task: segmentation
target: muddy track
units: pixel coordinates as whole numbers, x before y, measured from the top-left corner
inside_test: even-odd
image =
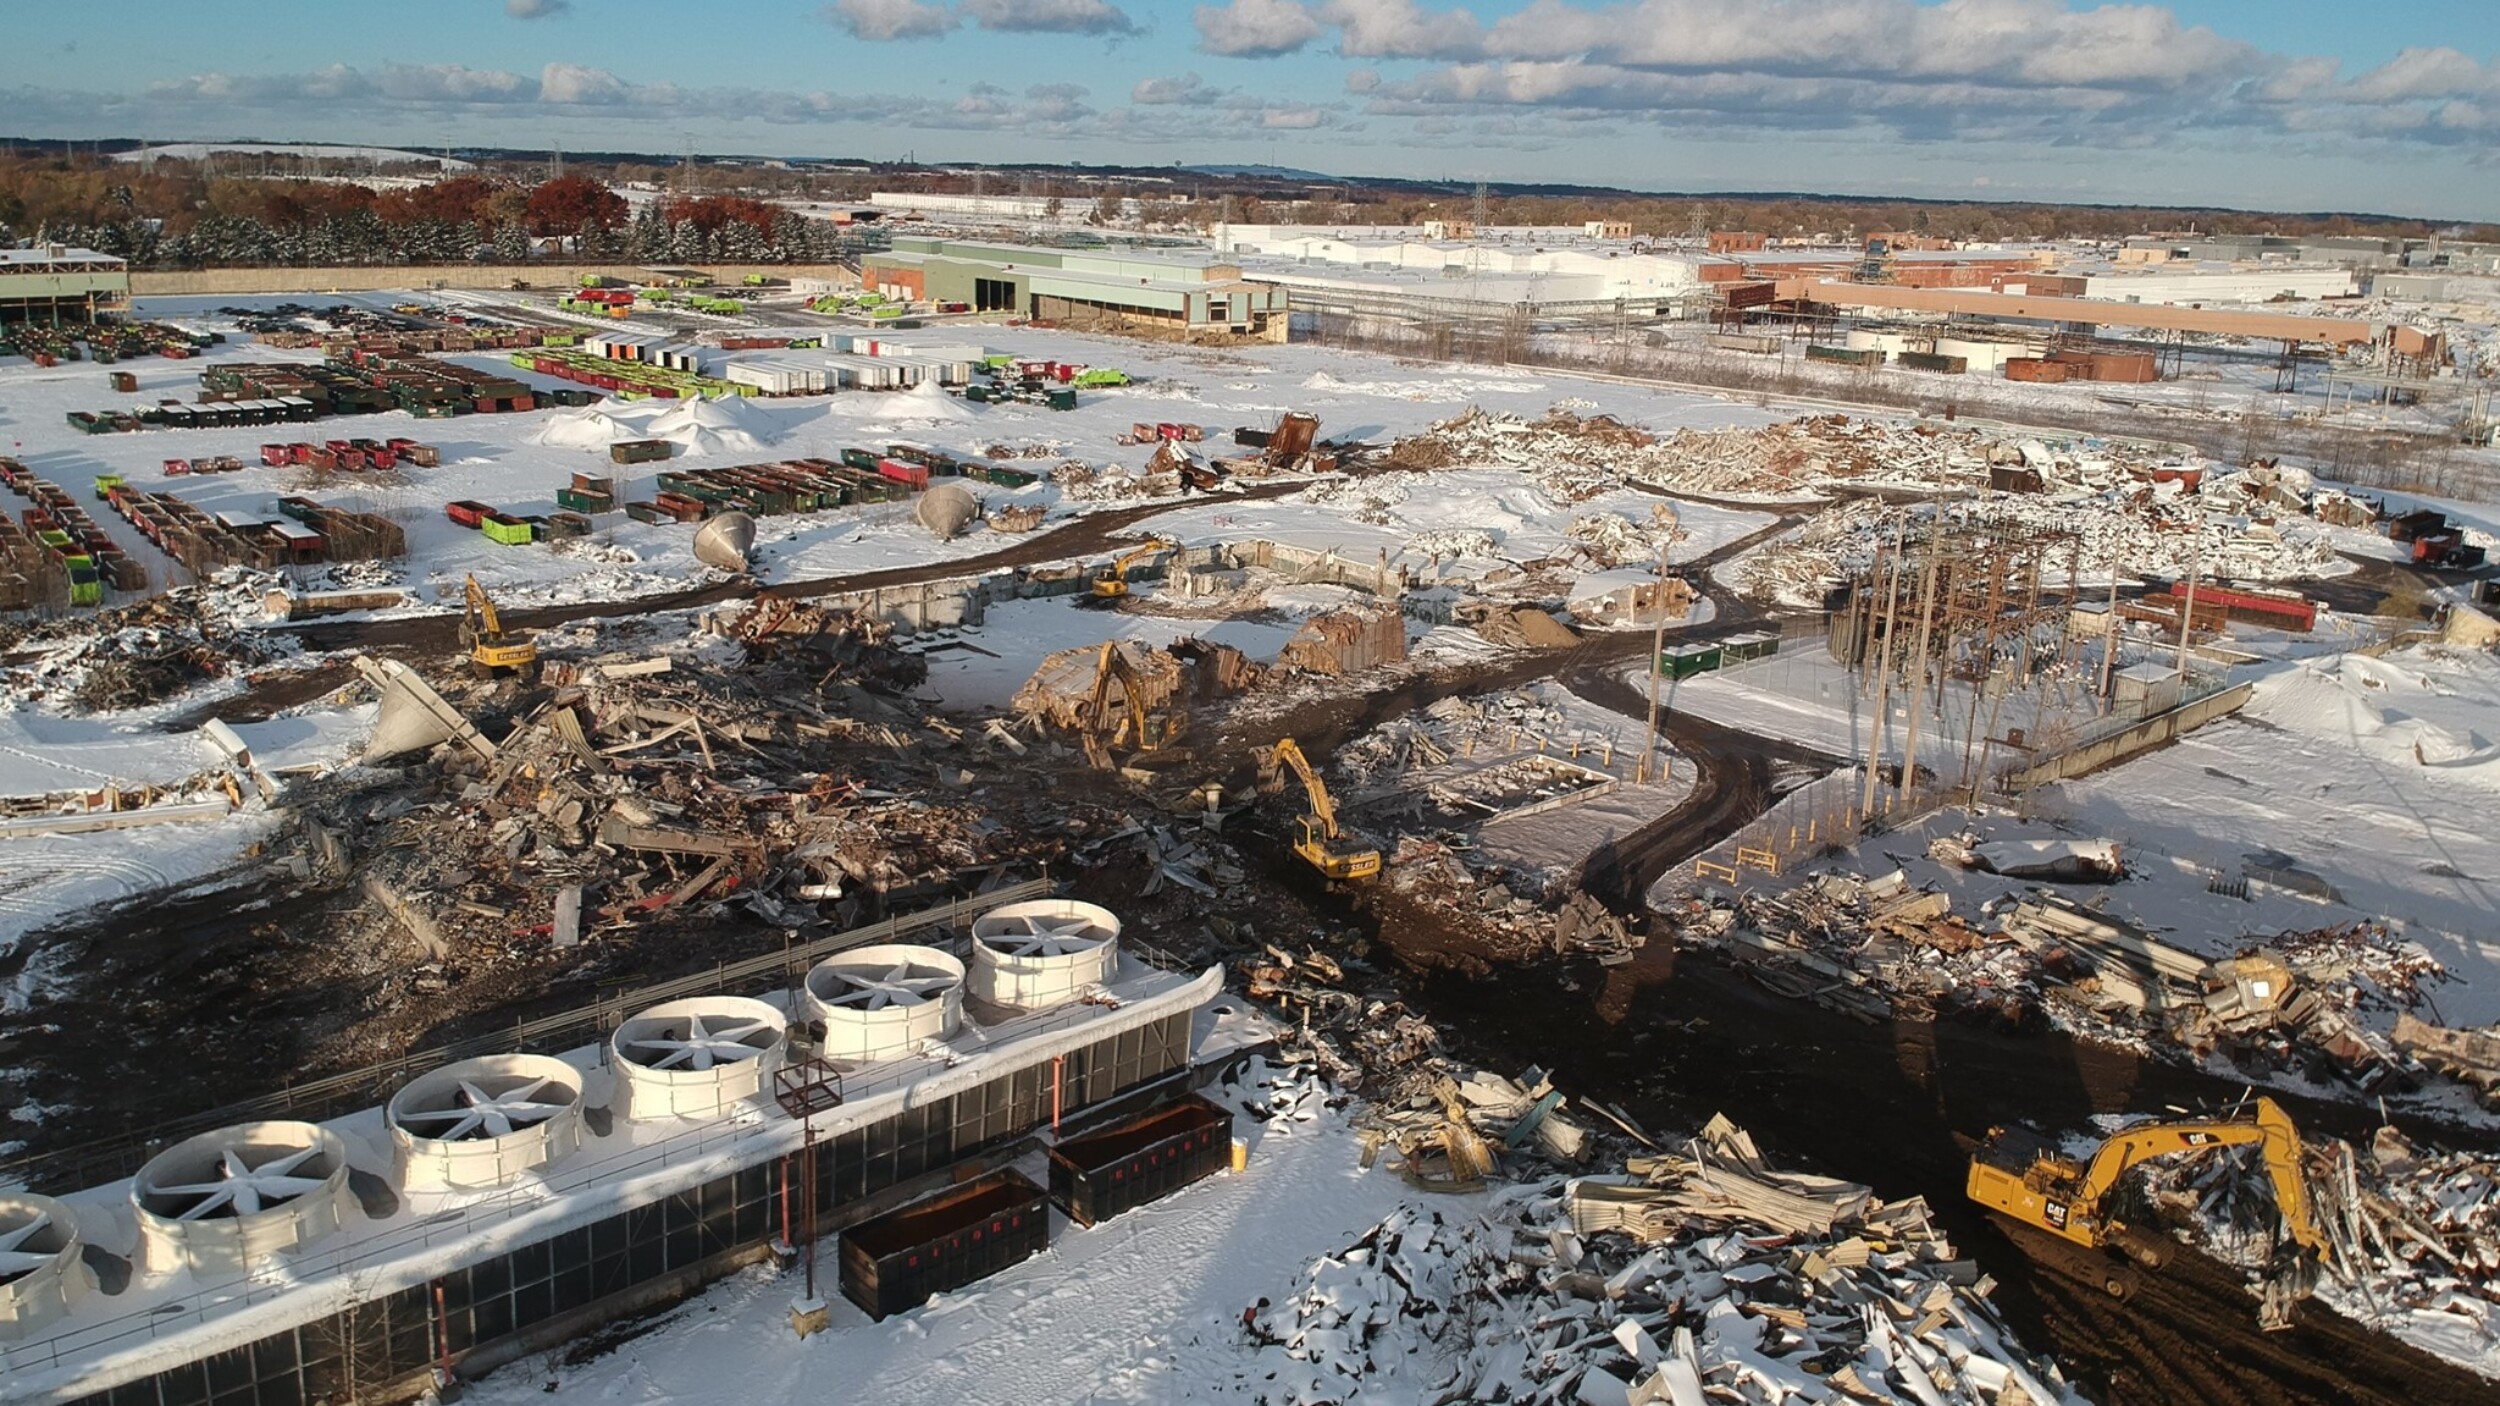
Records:
[[[948,561],[794,581],[763,587],[742,579],[651,596],[502,611],[508,625],[540,630],[585,619],[633,616],[696,608],[751,596],[803,598],[916,584],[1057,561],[1111,549],[1117,533],[1137,522],[1192,505],[1168,500],[1082,515],[1051,531],[1033,534],[995,551]],[[453,613],[379,620],[308,624],[290,628],[310,650],[363,649],[367,650],[448,651],[457,647],[460,617]],[[1253,485],[1237,493],[1213,495],[1211,502],[1258,501],[1281,497],[1310,486],[1297,480]]]

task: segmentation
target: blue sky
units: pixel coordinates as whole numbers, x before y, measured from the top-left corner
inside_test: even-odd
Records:
[[[2355,209],[2484,220],[2500,219],[2500,5],[2490,0],[2414,0],[2375,5],[2301,0],[2178,0],[2169,6],[2050,0],[1328,0],[752,0],[734,8],[643,0],[438,0],[395,6],[268,0],[247,7],[166,0],[102,0],[94,6],[12,6],[10,61],[0,72],[0,127],[25,136],[356,141],[425,147],[459,144],[895,158],[1153,163],[1262,161],[1348,174],[1605,183],[1648,189],[1780,189],[1922,196]]]

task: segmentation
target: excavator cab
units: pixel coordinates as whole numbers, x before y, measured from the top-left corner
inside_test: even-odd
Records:
[[[1131,569],[1165,551],[1175,549],[1178,543],[1163,539],[1151,539],[1140,546],[1118,556],[1109,568],[1094,577],[1090,585],[1090,597],[1087,603],[1100,605],[1119,600],[1132,593],[1127,574]]]

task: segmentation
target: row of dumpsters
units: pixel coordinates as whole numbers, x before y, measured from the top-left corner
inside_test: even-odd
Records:
[[[2392,541],[2409,545],[2410,560],[2417,564],[2456,570],[2472,570],[2485,565],[2486,549],[2465,543],[2462,528],[2450,522],[2444,514],[2434,509],[2425,509],[2388,518],[2387,533]]]
[[[0,609],[23,609],[43,605],[102,605],[106,588],[136,592],[149,586],[144,568],[122,551],[66,490],[36,475],[16,459],[0,458],[0,485],[30,504],[14,517],[0,513]]]
[[[694,522],[727,511],[743,511],[760,516],[814,512],[852,505],[903,501],[927,489],[936,478],[964,478],[1008,488],[1022,488],[1039,480],[1036,473],[984,460],[964,460],[916,446],[896,444],[882,454],[866,449],[844,449],[839,460],[804,458],[748,466],[661,472],[656,476],[653,500],[625,504],[628,514],[643,522]]]
[[[1727,637],[1721,640],[1686,643],[1664,648],[1656,655],[1655,668],[1662,677],[1681,680],[1730,665],[1768,657],[1778,652],[1782,638],[1774,632],[1748,632]]]
[[[1121,1123],[1058,1143],[1049,1150],[1047,1191],[1014,1169],[1000,1170],[853,1226],[840,1235],[840,1286],[846,1298],[878,1320],[923,1305],[931,1296],[974,1284],[1049,1248],[1053,1204],[1077,1227],[1089,1228],[1236,1165],[1230,1112],[1195,1094]]]
[[[328,416],[403,410],[419,418],[443,418],[472,413],[508,413],[535,410],[543,397],[512,378],[428,356],[358,348],[319,364],[226,362],[211,366],[201,372],[202,390],[196,403],[168,400],[130,410],[72,411],[65,416],[71,425],[90,435],[151,429],[209,429],[310,422]]]
[[[267,467],[307,467],[322,471],[392,471],[404,465],[415,467],[437,467],[440,463],[439,448],[400,436],[383,441],[360,437],[322,441],[271,442],[260,445],[260,462]]]

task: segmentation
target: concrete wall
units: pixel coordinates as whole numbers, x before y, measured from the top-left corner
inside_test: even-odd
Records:
[[[652,277],[646,269],[624,264],[534,264],[526,265],[471,265],[242,268],[187,271],[134,272],[128,276],[133,297],[199,294],[316,293],[427,289],[431,288],[508,289],[516,278],[540,289],[578,287],[584,273],[636,282]],[[786,279],[805,278],[830,281],[844,287],[857,286],[857,276],[843,265],[694,263],[682,266],[709,273],[720,284],[738,284],[750,273]]]
[[[2208,722],[2239,710],[2253,695],[2253,685],[2241,684],[2184,706],[2150,717],[2126,730],[2041,762],[2007,777],[2004,789],[2017,794],[2048,782],[2085,775],[2167,743]]]

